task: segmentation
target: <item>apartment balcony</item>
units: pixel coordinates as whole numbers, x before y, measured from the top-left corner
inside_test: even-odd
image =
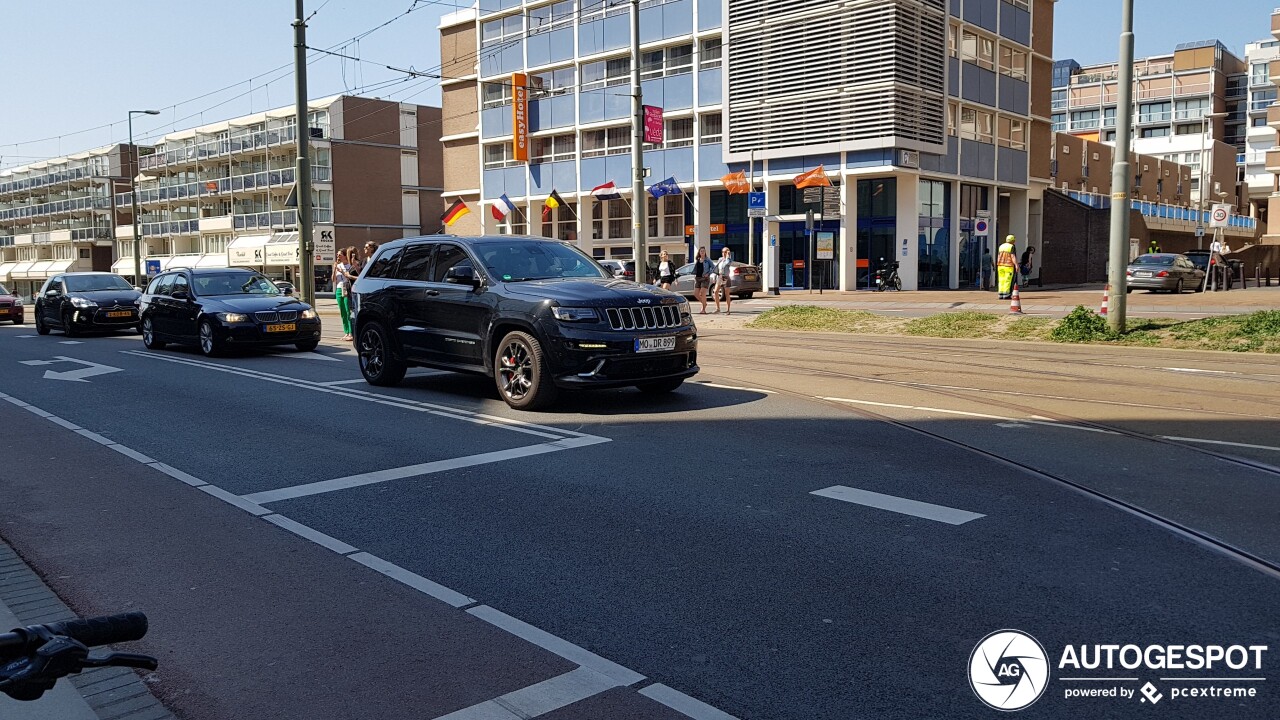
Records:
[[[1273,84],[1280,84],[1280,59],[1272,60],[1268,63],[1269,67],[1268,79]]]
[[[1280,105],[1274,104],[1267,108],[1267,125],[1273,129],[1280,131]]]
[[[1265,156],[1265,169],[1269,172],[1280,174],[1280,149],[1275,150],[1267,150]]]
[[[1273,10],[1271,18],[1271,31],[1273,38],[1280,40],[1280,8]]]
[[[265,149],[296,143],[297,135],[294,125],[280,128],[239,135],[224,139],[218,139],[166,150],[139,159],[139,166],[142,171],[153,170],[166,167],[177,168],[183,166],[241,154],[261,154]],[[329,136],[328,127],[311,127],[310,132],[312,140],[327,140]]]
[[[138,190],[138,203],[148,206],[195,198],[209,198],[217,196],[274,189],[286,189],[295,183],[295,173],[293,167],[212,179]],[[312,166],[312,181],[326,183],[331,181],[331,166]],[[124,208],[132,201],[129,193],[117,194],[117,203]]]
[[[161,236],[168,236],[198,234],[200,230],[199,219],[187,219],[156,222],[142,222],[141,227],[141,233],[142,237]]]

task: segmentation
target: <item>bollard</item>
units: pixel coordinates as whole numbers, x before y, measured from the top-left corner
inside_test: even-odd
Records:
[[[1261,264],[1256,262],[1255,267],[1255,288],[1260,288],[1261,286],[1260,276],[1261,272]]]

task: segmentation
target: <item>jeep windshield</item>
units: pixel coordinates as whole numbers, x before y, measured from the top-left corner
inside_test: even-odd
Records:
[[[587,255],[568,243],[556,242],[519,241],[507,242],[494,241],[477,243],[473,246],[485,268],[491,276],[505,282],[574,278],[593,279],[610,279],[609,275]]]

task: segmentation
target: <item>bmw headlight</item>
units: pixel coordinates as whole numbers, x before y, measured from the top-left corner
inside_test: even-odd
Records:
[[[89,308],[96,307],[96,303],[85,298],[79,297],[71,297],[71,303],[74,307],[81,308]]]
[[[594,308],[560,307],[553,307],[552,311],[555,318],[561,321],[571,322],[597,321],[599,316]]]
[[[238,313],[220,313],[219,316],[222,321],[229,323],[240,323],[247,322],[249,319],[246,314]]]
[[[305,320],[309,320],[317,318],[317,312],[313,309],[306,309],[301,312],[301,318]]]

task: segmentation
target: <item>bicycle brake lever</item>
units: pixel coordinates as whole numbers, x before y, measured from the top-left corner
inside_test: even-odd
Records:
[[[53,688],[57,680],[70,674],[77,673],[83,668],[88,655],[88,650],[84,645],[72,639],[61,636],[53,636],[26,661],[25,666],[10,674],[0,684],[0,690],[16,700],[35,700],[40,698],[44,692]]]
[[[127,653],[112,653],[104,656],[90,656],[82,662],[83,667],[105,667],[109,666],[128,667],[149,670],[157,670],[158,662],[156,658],[147,655]]]

